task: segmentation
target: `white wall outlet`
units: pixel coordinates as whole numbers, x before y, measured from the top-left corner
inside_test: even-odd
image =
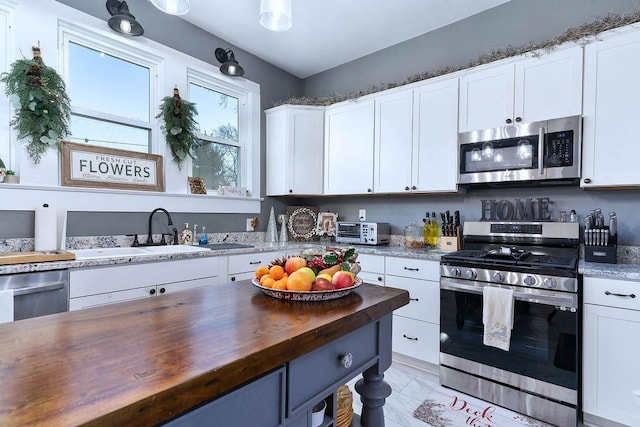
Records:
[[[255,220],[254,218],[247,218],[246,221],[246,231],[248,232],[255,231],[255,226],[254,228]]]
[[[359,209],[359,220],[362,221],[366,221],[366,209]]]

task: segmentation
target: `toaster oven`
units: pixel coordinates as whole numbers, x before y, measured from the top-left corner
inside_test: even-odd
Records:
[[[380,245],[389,244],[390,240],[390,225],[387,223],[361,222],[342,222],[340,221],[336,223],[336,235],[335,239],[337,243],[363,244],[368,245]]]

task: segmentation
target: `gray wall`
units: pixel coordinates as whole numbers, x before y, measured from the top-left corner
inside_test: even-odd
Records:
[[[472,17],[305,79],[304,84],[305,95],[319,97],[345,95],[387,83],[400,83],[410,76],[427,72],[434,72],[447,66],[464,66],[482,55],[509,45],[520,46],[552,39],[561,34],[568,28],[590,22],[611,12],[618,14],[637,12],[640,8],[640,0],[514,0]],[[471,189],[461,195],[415,195],[318,198],[295,201],[302,205],[318,206],[321,211],[339,212],[339,219],[357,220],[358,209],[366,208],[368,220],[391,223],[393,234],[402,234],[403,228],[414,220],[421,221],[426,211],[460,210],[462,220],[478,220],[481,215],[481,200],[550,197],[553,203],[552,210],[556,217],[558,211],[575,209],[580,217],[598,206],[606,213],[614,210],[619,214],[619,244],[640,245],[640,190],[599,190],[585,191],[575,187],[547,187],[549,188]]]

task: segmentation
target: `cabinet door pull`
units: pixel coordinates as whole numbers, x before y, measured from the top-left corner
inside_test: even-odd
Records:
[[[377,280],[380,282],[384,281],[383,280],[383,278],[379,276],[378,278],[377,276]]]
[[[419,268],[410,268],[405,266],[404,269],[410,271],[419,271]]]
[[[405,334],[403,334],[403,337],[410,340],[417,341],[418,341],[418,338],[416,337],[412,337],[408,336]]]
[[[410,298],[409,297],[410,301],[414,301],[418,302],[420,300],[417,298]]]
[[[605,291],[605,295],[610,296],[610,295],[622,297],[627,297],[634,298],[637,296],[634,294],[627,294],[613,293],[609,291]]]
[[[250,261],[249,264],[252,265],[257,265],[261,263],[260,261]]]

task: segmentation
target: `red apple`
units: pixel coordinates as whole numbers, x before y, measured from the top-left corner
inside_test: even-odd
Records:
[[[334,284],[330,281],[324,278],[316,278],[314,282],[312,287],[312,291],[319,291],[332,290],[336,288]]]
[[[355,279],[354,275],[350,272],[344,271],[337,271],[332,278],[332,283],[335,285],[336,289],[339,289],[351,287],[355,283]]]
[[[300,257],[289,257],[285,263],[285,271],[289,274],[290,274],[296,271],[301,268],[306,267],[306,261],[304,258]]]

